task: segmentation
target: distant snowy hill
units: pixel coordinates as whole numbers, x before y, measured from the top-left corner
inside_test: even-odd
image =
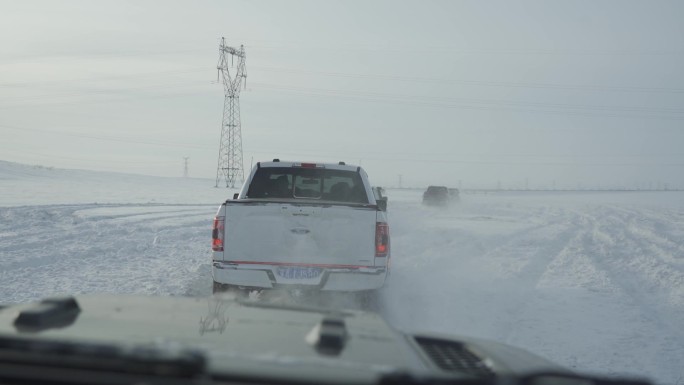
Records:
[[[82,170],[62,169],[40,166],[34,166],[4,161],[0,161],[0,206],[11,206],[53,204],[92,203],[218,203],[232,196],[234,190],[214,187],[215,181],[207,179],[161,177]]]

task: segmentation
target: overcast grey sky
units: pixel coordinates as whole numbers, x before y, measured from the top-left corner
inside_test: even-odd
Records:
[[[241,94],[244,164],[271,159],[360,162],[377,185],[396,186],[401,175],[404,187],[438,184],[467,187],[588,187],[684,187],[684,1],[487,1],[0,1],[0,160],[51,166],[170,176],[183,175],[183,157],[189,157],[190,176],[215,178],[224,91],[215,81],[220,36],[233,46],[246,45],[247,88]]]

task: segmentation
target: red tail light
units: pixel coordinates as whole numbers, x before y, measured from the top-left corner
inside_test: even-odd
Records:
[[[376,223],[375,242],[375,257],[387,257],[389,254],[389,246],[390,248],[389,239],[389,227],[387,223],[378,222]]]
[[[224,229],[225,217],[215,217],[214,219],[212,233],[212,251],[224,251]]]
[[[293,162],[292,167],[305,168],[324,168],[326,167],[322,164],[312,163],[294,163]]]

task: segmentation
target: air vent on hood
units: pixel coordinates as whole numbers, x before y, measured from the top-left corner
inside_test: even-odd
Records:
[[[51,328],[64,327],[73,323],[78,316],[81,310],[76,300],[72,297],[66,297],[62,298],[51,298],[45,299],[38,303],[21,311],[15,319],[14,324],[17,329],[38,331]]]
[[[432,338],[416,337],[416,341],[436,366],[445,371],[452,371],[464,373],[479,377],[493,377],[494,373],[481,359],[470,351],[461,343],[453,341]]]
[[[344,348],[348,337],[344,318],[330,317],[329,316],[322,319],[311,331],[306,337],[307,342],[313,345],[319,353],[329,355],[339,355]]]

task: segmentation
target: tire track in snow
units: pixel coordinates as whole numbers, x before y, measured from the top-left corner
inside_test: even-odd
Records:
[[[673,310],[679,310],[684,316],[684,266],[679,262],[684,256],[681,245],[667,242],[653,243],[653,239],[669,239],[655,235],[651,229],[652,225],[640,220],[638,214],[630,210],[611,208],[603,211],[600,216],[592,215],[590,219],[594,227],[594,232],[608,239],[610,248],[604,247],[599,249],[597,255],[602,256],[597,261],[616,273],[616,278],[632,293],[640,297],[650,297],[644,301],[644,306],[654,303],[661,304],[666,304]],[[626,261],[623,256],[630,256]],[[684,325],[683,317],[680,325]],[[626,224],[620,228],[620,223]]]
[[[671,213],[657,213],[652,210],[644,210],[642,211],[616,206],[610,208],[618,212],[624,213],[627,217],[629,224],[627,228],[633,240],[639,243],[641,249],[658,258],[663,262],[673,267],[684,267],[684,245],[681,241],[684,236],[684,218],[681,214],[676,217]]]
[[[11,212],[3,211],[3,218],[14,217],[15,223],[9,227],[17,230],[0,241],[0,272],[0,302],[21,302],[59,293],[74,293],[97,292],[182,295],[198,290],[187,287],[193,285],[192,280],[203,273],[210,257],[209,233],[215,206],[200,206],[178,209],[178,205],[148,207],[144,205],[109,205],[103,210],[110,212],[111,216],[99,215],[103,209],[100,205],[57,206],[47,206],[10,208]],[[77,212],[80,220],[72,220]],[[98,215],[88,216],[89,210]]]
[[[684,361],[684,337],[678,327],[684,320],[679,310],[662,308],[663,300],[655,297],[653,292],[645,286],[640,275],[649,271],[639,260],[644,254],[639,251],[643,233],[631,231],[634,224],[642,222],[637,213],[603,205],[579,212],[581,229],[569,247],[550,266],[544,277],[539,283],[539,289],[521,320],[527,327],[520,328],[509,342],[543,353],[570,367],[609,374],[633,374],[673,382]],[[546,309],[566,316],[547,319],[544,323],[538,319],[539,311],[532,308]],[[676,269],[664,268],[670,274],[676,274]],[[569,347],[559,351],[557,345]],[[652,263],[658,258],[647,257]],[[567,339],[568,334],[577,340]],[[629,269],[636,262],[635,269]],[[609,356],[605,351],[613,351]]]
[[[681,370],[684,359],[684,333],[681,328],[684,323],[684,271],[666,262],[675,258],[662,258],[669,252],[656,245],[651,244],[647,237],[653,233],[644,227],[643,217],[631,210],[613,207],[606,207],[600,212],[588,216],[593,226],[592,233],[586,240],[590,249],[595,252],[590,254],[595,264],[604,271],[635,305],[636,311],[640,319],[636,320],[642,328],[658,331],[657,335],[644,336],[637,331],[629,334],[624,343],[640,348],[638,342],[654,344],[658,340],[658,345],[645,353],[641,360],[634,360],[635,367],[644,366],[644,372],[649,370],[641,361],[648,361],[649,367],[659,368],[648,374],[652,377]],[[677,253],[677,247],[669,249]]]
[[[567,209],[567,216],[572,218],[572,235],[565,246],[558,253],[551,255],[541,274],[533,281],[528,282],[535,287],[529,293],[525,301],[512,318],[511,325],[515,325],[504,340],[510,344],[523,347],[547,357],[568,367],[584,371],[594,371],[606,374],[606,367],[601,366],[603,357],[591,356],[596,352],[604,352],[608,349],[604,346],[600,349],[592,349],[591,345],[596,341],[606,342],[611,339],[602,333],[606,322],[598,322],[595,318],[595,314],[601,314],[606,308],[606,297],[614,298],[619,290],[604,272],[595,266],[587,255],[586,236],[592,232],[583,210]],[[607,312],[608,316],[623,312],[622,307]]]
[[[406,227],[398,236],[393,231],[393,276],[383,294],[383,315],[397,327],[408,330],[425,329],[477,336],[501,340],[506,338],[516,326],[515,316],[525,304],[539,277],[543,274],[545,267],[575,234],[575,226],[568,222],[564,211],[548,207],[518,212],[506,217],[506,208],[496,206],[467,208],[456,212],[450,220],[459,219],[460,226],[445,228],[435,231],[418,219],[421,227],[412,229],[410,224],[416,216],[411,212],[391,216],[393,228]],[[486,227],[503,227],[504,232],[483,233],[479,231],[483,219],[487,219]],[[427,244],[431,247],[420,251],[420,247]],[[412,283],[405,288],[404,283]],[[397,221],[404,222],[396,226]]]
[[[523,269],[513,272],[510,283],[506,287],[505,296],[508,298],[501,324],[497,339],[507,342],[512,341],[523,323],[526,314],[534,304],[530,299],[536,294],[539,284],[550,265],[554,263],[559,256],[574,248],[577,242],[582,236],[580,220],[572,210],[565,210],[556,218],[550,219],[548,224],[533,234],[526,234],[529,240],[516,242],[520,247],[509,250],[497,250],[498,254],[494,258],[512,258],[524,263]],[[535,246],[526,253],[524,246],[530,241]]]
[[[102,207],[88,208],[81,206],[65,207],[61,206],[53,207],[49,206],[27,210],[23,209],[9,208],[10,212],[19,212],[27,218],[35,219],[31,221],[24,220],[27,226],[2,237],[2,244],[0,244],[0,252],[9,252],[20,247],[26,251],[30,251],[32,247],[40,247],[50,242],[63,237],[66,231],[85,231],[108,226],[115,229],[132,225],[138,222],[147,226],[158,227],[162,223],[167,223],[170,228],[182,226],[185,222],[195,220],[200,215],[205,218],[205,213],[192,215],[198,209],[192,209],[161,211],[146,211],[114,215],[97,215],[91,216],[86,213],[93,211],[101,211]],[[121,207],[109,206],[108,211],[116,210]],[[12,217],[18,216],[13,213]]]

